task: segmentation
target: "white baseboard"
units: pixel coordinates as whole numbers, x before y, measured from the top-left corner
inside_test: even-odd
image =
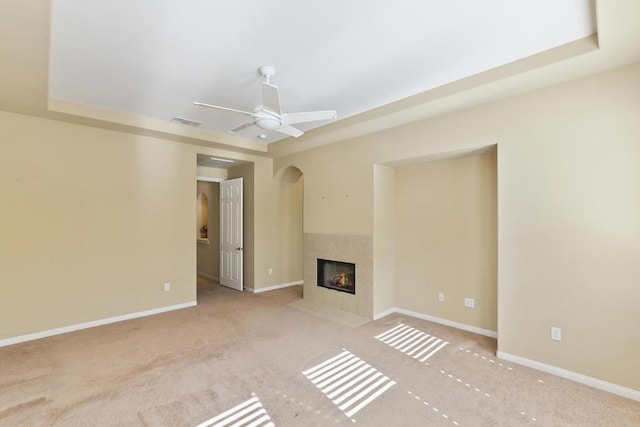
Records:
[[[164,307],[123,315],[97,320],[43,331],[24,335],[6,339],[0,340],[0,347],[11,345],[70,332],[123,321],[162,313],[175,310],[196,306],[198,301],[192,301],[190,302]]]
[[[373,316],[375,321],[390,314],[397,313],[441,324],[455,328],[475,333],[493,338],[497,338],[497,332],[449,320],[440,318],[433,316],[400,308],[394,307],[377,314]]]
[[[376,320],[380,319],[389,315],[397,312],[397,308],[393,307],[376,314],[374,314],[373,319]]]
[[[640,391],[629,388],[571,371],[518,356],[503,352],[497,350],[497,357],[504,360],[552,374],[564,378],[633,400],[640,401]],[[441,324],[495,338],[497,338],[497,332],[459,323],[416,312],[395,307],[393,307],[384,311],[374,315],[374,320],[378,320],[391,314],[397,313]]]
[[[298,280],[300,281],[296,281],[280,284],[275,285],[267,287],[257,288],[253,288],[245,287],[245,290],[252,293],[260,293],[275,290],[284,288],[303,284],[303,280]]]
[[[207,279],[217,281],[219,280],[219,278],[215,276],[202,272],[197,271],[197,276],[201,276]]]
[[[627,398],[640,401],[640,391],[632,389],[612,383],[571,371],[511,354],[500,351],[496,352],[497,357],[504,360],[535,369],[577,382],[582,384],[608,392]]]

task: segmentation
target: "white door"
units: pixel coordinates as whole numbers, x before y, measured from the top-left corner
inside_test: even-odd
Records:
[[[237,178],[224,181],[220,183],[220,284],[241,291],[243,290],[243,184],[243,178]]]

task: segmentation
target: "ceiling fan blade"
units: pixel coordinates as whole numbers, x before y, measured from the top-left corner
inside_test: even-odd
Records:
[[[284,124],[273,130],[284,134],[295,137],[298,137],[304,134],[304,132],[291,126]]]
[[[309,122],[325,120],[332,120],[337,118],[337,112],[333,110],[328,111],[322,111],[302,112],[282,114],[287,117],[289,125],[290,124],[302,123]]]
[[[272,111],[278,114],[282,113],[280,105],[278,87],[272,84],[263,81],[262,86],[263,102],[263,106],[267,109]]]
[[[248,112],[240,110],[224,107],[208,104],[195,101],[194,100],[193,104],[199,106],[227,111],[234,112],[242,114],[251,116],[255,116],[256,115],[252,112]]]
[[[240,126],[228,131],[230,133],[235,133],[252,126],[254,126],[254,124],[253,122],[249,122]]]

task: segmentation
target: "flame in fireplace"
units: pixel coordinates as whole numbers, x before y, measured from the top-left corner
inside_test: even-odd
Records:
[[[344,288],[349,288],[353,287],[351,279],[348,274],[344,273],[338,273],[329,280],[330,284],[337,287]]]

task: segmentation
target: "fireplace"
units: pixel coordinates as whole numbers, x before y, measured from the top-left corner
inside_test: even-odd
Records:
[[[330,260],[321,259],[317,259],[317,285],[322,287],[352,294],[355,294],[356,278],[355,264]]]

